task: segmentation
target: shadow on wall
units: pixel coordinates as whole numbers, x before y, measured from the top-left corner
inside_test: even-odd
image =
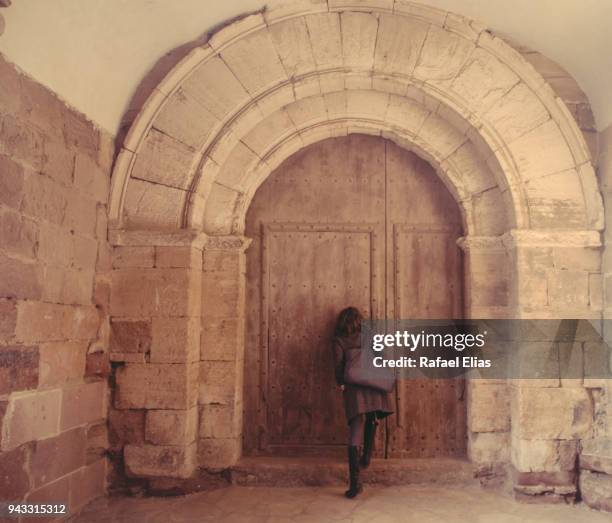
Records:
[[[265,8],[260,10],[247,12],[213,26],[196,39],[181,45],[171,50],[162,56],[154,65],[144,77],[138,86],[129,102],[126,110],[122,118],[116,139],[116,144],[122,144],[133,122],[151,94],[169,72],[184,58],[195,48],[206,44],[209,40],[211,36],[223,28],[251,15],[264,12]]]

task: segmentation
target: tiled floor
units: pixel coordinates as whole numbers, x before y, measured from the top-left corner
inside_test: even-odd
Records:
[[[430,523],[611,523],[612,515],[591,510],[582,505],[572,506],[517,503],[509,497],[477,488],[440,488],[409,486],[395,487],[366,487],[366,491],[355,500],[347,500],[342,495],[343,489],[336,487],[311,487],[289,488],[267,487],[229,487],[214,491],[173,498],[114,498],[97,500],[88,506],[75,521],[79,523],[132,523],[241,522],[305,523],[310,522],[366,522],[370,523],[403,522]]]

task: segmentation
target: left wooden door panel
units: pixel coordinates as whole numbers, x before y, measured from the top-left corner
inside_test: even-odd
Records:
[[[376,298],[372,290],[373,235],[370,229],[330,227],[319,229],[310,226],[294,227],[271,227],[263,229],[263,266],[262,283],[264,290],[262,327],[267,324],[267,340],[262,368],[262,381],[266,387],[266,432],[263,444],[271,453],[291,454],[295,452],[308,454],[316,448],[319,455],[325,448],[332,453],[346,440],[346,421],[343,413],[342,396],[336,388],[332,367],[332,355],[329,341],[333,335],[334,321],[338,311],[349,304],[357,305],[368,317]]]

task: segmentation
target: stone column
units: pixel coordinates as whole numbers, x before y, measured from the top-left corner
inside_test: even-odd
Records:
[[[198,450],[199,465],[205,469],[222,469],[234,465],[241,455],[242,437],[244,357],[245,250],[252,240],[239,236],[218,236],[209,238],[204,247],[202,282],[202,333],[200,359],[199,405],[200,411]]]
[[[507,381],[502,379],[474,379],[467,382],[468,448],[468,456],[477,468],[477,473],[483,483],[503,482],[509,459],[510,431],[510,406]],[[511,284],[511,259],[501,237],[469,236],[459,239],[458,243],[464,252],[465,286],[465,317],[475,319],[491,319],[512,317],[514,299],[514,290]]]
[[[185,478],[192,476],[196,469],[197,407],[202,279],[202,249],[207,236],[189,231],[179,231],[169,234],[133,231],[119,232],[110,235],[113,246],[113,268],[111,278],[111,338],[110,347],[116,385],[111,414],[111,432],[123,436],[125,469],[128,477]]]
[[[564,375],[560,372],[545,379],[511,379],[511,457],[515,495],[520,499],[557,501],[574,499],[576,494],[576,458],[580,442],[592,438],[594,411],[600,381],[589,378],[589,362],[586,344],[575,343],[570,346],[573,358],[579,358],[585,370],[579,375]],[[540,319],[584,318],[599,319],[602,312],[599,232],[593,231],[511,231],[505,235],[504,242],[512,255],[517,292],[516,317]],[[529,350],[538,351],[539,345],[535,342]],[[544,344],[544,350],[548,350],[551,344]]]

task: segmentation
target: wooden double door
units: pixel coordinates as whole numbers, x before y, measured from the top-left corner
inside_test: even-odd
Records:
[[[358,135],[332,139],[305,148],[281,165],[258,190],[247,215],[247,235],[254,239],[247,253],[247,267],[244,412],[244,455],[344,455],[348,431],[340,391],[335,387],[330,344],[338,311],[350,305],[359,307],[367,318],[460,318],[462,314],[462,266],[456,239],[462,233],[458,206],[429,164],[413,154],[382,138]],[[376,455],[392,457],[464,456],[466,445],[466,410],[462,380],[400,380],[392,395],[396,414],[386,419],[378,434]]]

